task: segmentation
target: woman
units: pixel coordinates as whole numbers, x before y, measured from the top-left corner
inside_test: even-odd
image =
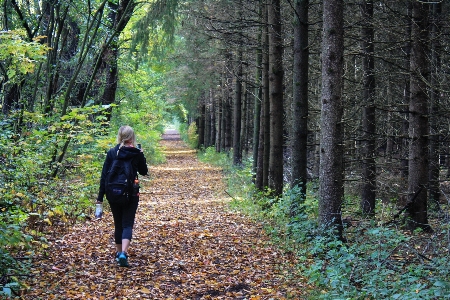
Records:
[[[137,176],[138,171],[140,175],[147,175],[148,171],[146,160],[142,150],[135,148],[136,142],[136,138],[133,129],[129,126],[121,126],[118,132],[117,139],[117,145],[108,151],[102,170],[97,204],[102,203],[105,192],[105,182],[108,171],[113,161],[117,155],[123,156],[132,157],[133,175]],[[139,194],[131,196],[131,201],[125,205],[114,203],[109,203],[113,215],[115,230],[114,234],[116,246],[116,259],[121,267],[128,267],[128,257],[127,253],[132,236],[132,231],[139,200]]]

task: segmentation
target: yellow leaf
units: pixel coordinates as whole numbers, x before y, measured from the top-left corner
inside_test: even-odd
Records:
[[[150,293],[150,290],[144,287],[144,288],[141,289],[140,292],[145,293]]]

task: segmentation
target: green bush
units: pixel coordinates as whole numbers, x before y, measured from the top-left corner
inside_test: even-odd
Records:
[[[43,234],[60,234],[51,228],[58,225],[58,229],[66,228],[78,221],[93,216],[94,202],[97,195],[101,170],[107,150],[115,144],[115,138],[118,128],[110,130],[103,121],[104,108],[92,106],[81,109],[71,109],[63,118],[49,117],[37,113],[15,112],[0,122],[0,150],[2,154],[0,158],[0,192],[2,196],[0,202],[0,277],[8,273],[8,286],[14,286],[14,275],[26,273],[27,264],[23,260],[17,261],[14,257],[24,252],[42,251],[47,247]],[[142,125],[136,126],[139,140],[143,145],[149,163],[163,161],[163,156],[158,145],[161,131],[151,130]],[[19,119],[26,125],[19,131],[16,126]]]
[[[251,165],[246,163],[240,168],[232,167],[231,158],[224,153],[215,153],[214,148],[208,148],[199,156],[203,160],[218,164],[224,168],[229,191],[232,191],[233,200],[230,204],[233,209],[238,209],[264,224],[266,230],[277,245],[286,250],[296,253],[299,261],[298,269],[302,276],[306,276],[310,284],[317,287],[310,292],[309,299],[400,299],[404,300],[421,299],[450,299],[450,260],[448,256],[448,243],[437,238],[428,238],[419,249],[413,246],[421,237],[421,233],[405,234],[399,228],[384,226],[376,223],[373,219],[365,220],[344,229],[345,242],[336,238],[334,232],[318,226],[318,205],[317,182],[308,183],[308,192],[295,217],[290,217],[289,213],[293,202],[303,198],[298,187],[286,188],[282,196],[275,199],[270,196],[270,191],[255,191],[251,181]],[[419,251],[426,248],[435,249],[431,257],[423,256]],[[440,236],[448,236],[450,231],[449,224],[437,229],[443,232]],[[355,198],[347,197],[345,205],[354,206]]]
[[[195,122],[192,122],[189,126],[187,132],[187,141],[190,147],[195,149],[198,148],[198,138],[197,127]]]
[[[197,127],[195,122],[193,122],[188,125],[187,123],[180,123],[178,126],[178,130],[183,141],[188,144],[189,147],[193,149],[197,149],[198,147],[198,138]]]

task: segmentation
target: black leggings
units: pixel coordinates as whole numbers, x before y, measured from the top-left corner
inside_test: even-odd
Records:
[[[136,212],[138,207],[139,197],[132,197],[131,201],[125,205],[114,203],[109,203],[113,215],[115,231],[114,233],[115,243],[118,244],[122,244],[122,239],[126,239],[131,240],[132,236],[132,231],[135,219]]]

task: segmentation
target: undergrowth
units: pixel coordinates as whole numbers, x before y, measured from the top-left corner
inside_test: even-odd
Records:
[[[189,145],[189,147],[194,148],[194,149],[198,147],[198,140],[197,127],[195,122],[193,122],[189,125],[185,124],[187,123],[182,123],[178,125],[178,130],[180,133],[181,139]]]
[[[233,199],[230,204],[231,208],[244,212],[265,225],[265,229],[275,243],[287,251],[295,253],[298,263],[298,272],[308,279],[308,283],[315,287],[309,291],[310,299],[450,299],[450,262],[449,258],[450,230],[448,219],[439,219],[434,222],[434,233],[428,234],[418,231],[412,233],[405,231],[394,222],[387,226],[385,221],[392,217],[397,210],[380,202],[378,215],[370,219],[358,219],[357,198],[347,196],[344,202],[343,210],[347,216],[344,226],[344,241],[336,239],[334,234],[317,225],[318,210],[318,191],[316,182],[308,183],[306,199],[301,208],[301,213],[294,218],[288,217],[292,201],[300,197],[300,188],[286,188],[282,197],[276,199],[270,198],[270,192],[256,191],[252,182],[251,163],[246,161],[241,167],[233,167],[228,153],[217,153],[210,147],[198,155],[203,161],[221,166],[224,171],[228,185],[228,192]]]
[[[101,170],[108,149],[115,145],[116,128],[110,129],[105,123],[91,121],[92,117],[102,118],[101,108],[89,107],[79,111],[75,111],[60,119],[45,117],[37,113],[23,113],[21,121],[28,124],[27,131],[18,131],[16,127],[19,116],[13,114],[9,119],[4,118],[0,125],[0,166],[0,239],[0,296],[14,296],[20,285],[20,279],[28,275],[31,261],[36,252],[45,253],[48,246],[46,237],[57,237],[63,234],[72,224],[92,217],[94,208],[94,202],[97,195]],[[148,163],[154,163],[164,158],[156,146],[159,135],[156,131],[150,134],[148,128],[138,128],[137,133],[147,134],[140,140],[148,158]]]

